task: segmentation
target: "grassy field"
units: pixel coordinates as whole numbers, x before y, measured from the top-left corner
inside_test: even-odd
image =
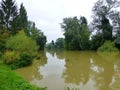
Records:
[[[15,73],[8,67],[6,65],[0,64],[0,90],[45,90],[43,88],[39,88],[35,86],[30,84],[30,83],[26,81],[20,76]]]

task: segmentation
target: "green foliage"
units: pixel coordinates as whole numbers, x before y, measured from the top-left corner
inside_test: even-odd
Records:
[[[14,60],[10,65],[12,69],[17,69],[18,68],[27,66],[32,64],[32,60],[33,60],[32,56],[28,55],[30,54],[24,53],[20,53],[19,56],[19,58],[15,59]]]
[[[104,43],[102,35],[102,33],[98,33],[94,35],[91,37],[91,48],[92,50],[96,50]]]
[[[42,87],[41,89],[33,85],[32,85],[26,81],[24,79],[13,72],[6,66],[2,64],[0,64],[0,78],[1,76],[0,81],[0,90],[12,90],[10,89],[15,90],[42,90]]]
[[[30,54],[34,56],[34,53],[36,53],[38,49],[38,47],[36,43],[32,38],[25,35],[24,31],[20,31],[17,35],[13,36],[12,36],[9,38],[8,39],[6,42],[6,45],[7,49],[12,50],[19,52],[25,52]]]
[[[6,43],[6,47],[8,51],[5,52],[4,57],[5,57],[4,60],[5,63],[10,65],[13,69],[26,66],[31,64],[34,57],[36,57],[38,53],[38,51],[37,53],[38,47],[35,41],[30,37],[26,36],[27,35],[23,32],[25,31],[20,31],[19,33],[13,36],[11,36],[11,37],[7,39]]]
[[[118,52],[119,50],[115,47],[115,43],[111,41],[105,41],[105,42],[102,46],[98,48],[98,51],[103,52]]]
[[[65,47],[65,43],[64,38],[58,38],[55,43],[55,48],[58,49],[63,50]]]
[[[31,64],[32,64],[33,57],[29,54],[27,53],[18,53],[14,51],[6,51],[4,55],[3,61],[4,60],[3,62],[8,65],[13,69],[17,69],[18,68],[27,66]]]

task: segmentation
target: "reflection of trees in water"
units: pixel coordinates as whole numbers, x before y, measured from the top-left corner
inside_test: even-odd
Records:
[[[44,52],[40,52],[40,60],[34,60],[32,65],[27,67],[21,68],[14,71],[18,73],[26,79],[26,80],[31,81],[34,79],[41,79],[42,77],[42,76],[38,71],[38,70],[40,66],[44,66],[47,62],[47,60],[46,56]]]
[[[50,50],[52,51],[47,51],[48,53],[52,55],[52,57],[54,57],[55,51],[54,51]]]
[[[67,71],[65,71],[63,76],[65,77],[65,81],[66,83],[70,83],[79,85],[80,83],[85,84],[88,82],[89,78],[90,69],[89,54],[86,53],[86,54],[83,52],[84,53],[80,52],[67,52],[65,57],[66,61],[66,66],[65,64],[66,70]]]
[[[92,66],[92,71],[94,71],[90,74],[92,74],[92,77],[94,81],[96,84],[95,84],[98,90],[112,90],[112,87],[110,86],[112,82],[114,74],[115,74],[114,68],[115,60],[116,62],[116,57],[117,53],[116,55],[111,53],[105,53],[107,54],[103,53],[105,54],[100,53],[102,54],[99,53],[99,55],[95,54],[96,55],[92,56],[92,63],[93,61]]]
[[[66,62],[66,66],[65,64],[66,69],[63,75],[64,79],[65,77],[65,81],[68,85],[69,83],[73,84],[80,85],[80,83],[86,85],[90,78],[95,83],[93,87],[97,88],[95,89],[98,90],[119,90],[120,88],[120,59],[120,55],[117,54],[119,53],[104,53],[88,52],[76,52],[68,51],[70,52],[65,52],[63,53],[57,52],[57,57],[61,58],[65,58]]]
[[[67,52],[65,51],[47,51],[48,53],[52,55],[53,58],[56,52],[56,54],[57,58],[60,59],[64,59]]]

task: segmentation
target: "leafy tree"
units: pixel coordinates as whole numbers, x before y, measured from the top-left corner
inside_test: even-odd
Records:
[[[17,32],[17,28],[16,30],[17,27],[15,27],[17,23],[18,13],[17,7],[15,1],[11,0],[2,0],[0,8],[0,25],[1,23],[0,27],[1,29],[5,29],[4,28],[8,30],[10,32],[8,33],[13,33],[13,34]]]
[[[79,21],[77,18],[78,17],[74,17],[72,18],[64,18],[63,20],[63,24],[62,22],[61,26],[64,30],[65,41],[65,45],[67,50],[85,50],[89,47],[86,47],[90,45],[88,43],[89,39],[89,34],[90,36],[89,31],[87,24],[87,21],[85,17],[80,17]]]

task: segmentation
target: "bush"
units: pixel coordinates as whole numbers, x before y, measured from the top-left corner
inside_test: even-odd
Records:
[[[14,51],[6,51],[4,55],[4,63],[8,65],[11,65],[9,66],[13,69],[16,69],[22,67],[28,66],[28,65],[32,64],[33,57],[27,53],[18,53]]]
[[[97,49],[99,50],[97,51],[104,52],[118,52],[119,50],[115,47],[115,43],[111,41],[105,41],[105,43]]]
[[[32,56],[26,53],[21,53],[20,55],[19,53],[19,58],[17,58],[13,59],[12,63],[9,63],[9,64],[12,69],[16,69],[22,67],[28,66],[28,65],[32,64],[32,60],[33,60]],[[8,63],[7,62],[7,64],[8,64]]]
[[[5,63],[10,65],[12,68],[13,69],[14,69],[30,65],[31,64],[34,57],[37,57],[38,53],[38,51],[37,53],[39,47],[37,45],[35,41],[35,40],[32,39],[32,38],[25,35],[24,31],[20,31],[19,33],[14,36],[9,37],[6,41],[6,47],[8,51],[7,50],[4,54],[4,61]]]
[[[20,56],[20,58],[17,63],[19,67],[22,67],[27,66],[31,64],[32,64],[32,60],[33,60],[32,56],[28,55],[30,54],[25,53],[21,53]]]
[[[24,31],[20,31],[17,35],[13,36],[11,36],[11,37],[7,39],[6,43],[6,47],[8,50],[12,50],[13,52],[13,50],[19,52],[23,52],[28,53],[34,56],[34,53],[36,53],[39,47],[37,45],[35,41],[35,40],[32,39],[32,38],[25,35]]]

